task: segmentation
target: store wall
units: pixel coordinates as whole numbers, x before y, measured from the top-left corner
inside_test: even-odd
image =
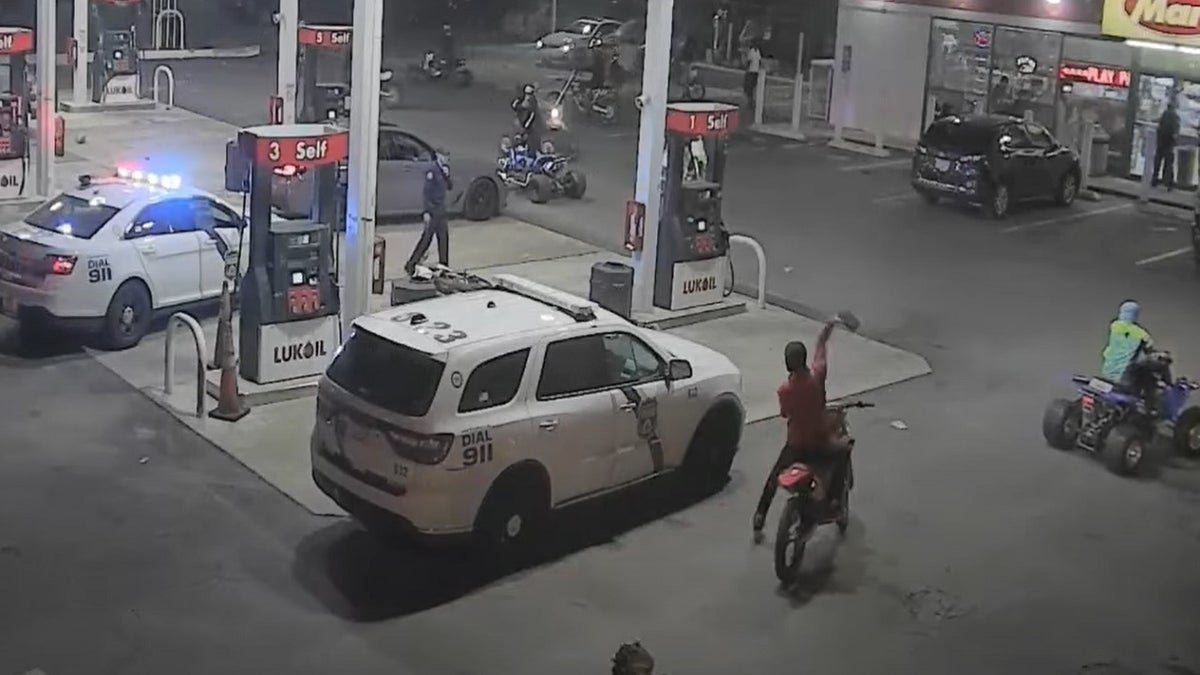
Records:
[[[915,140],[920,136],[930,24],[928,16],[857,9],[843,6],[839,11],[835,57],[835,83],[831,108],[831,121],[836,125],[905,140]],[[844,72],[846,49],[850,51],[850,72]]]

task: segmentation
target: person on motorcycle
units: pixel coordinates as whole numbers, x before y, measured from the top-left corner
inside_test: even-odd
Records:
[[[442,33],[440,37],[440,42],[441,58],[445,60],[448,68],[454,68],[457,58],[456,44],[451,25],[449,22],[444,22],[442,28]]]
[[[1152,400],[1160,382],[1172,380],[1168,361],[1156,356],[1153,341],[1148,331],[1138,323],[1141,307],[1136,301],[1127,300],[1119,306],[1117,318],[1110,325],[1108,340],[1102,354],[1101,377],[1135,391],[1146,400]]]
[[[530,82],[523,86],[521,94],[511,102],[511,107],[516,114],[516,120],[519,132],[525,134],[528,144],[537,151],[541,149],[541,120],[540,107],[536,95],[536,86]]]
[[[825,323],[818,337],[811,367],[808,362],[806,345],[798,341],[789,342],[785,348],[785,363],[788,373],[787,379],[778,389],[780,412],[787,424],[787,439],[766,480],[753,520],[753,530],[756,536],[760,535],[770,506],[778,487],[778,475],[793,463],[803,462],[823,475],[829,475],[829,494],[840,496],[845,464],[845,453],[836,451],[831,446],[831,429],[826,411],[827,345],[838,320],[830,320]]]
[[[599,39],[592,39],[589,44],[590,57],[589,68],[591,78],[588,84],[593,100],[604,90],[609,87],[609,74],[611,59]]]

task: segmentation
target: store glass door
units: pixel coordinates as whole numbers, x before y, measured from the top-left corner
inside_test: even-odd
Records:
[[[1175,153],[1175,186],[1182,188],[1195,188],[1200,179],[1198,168],[1198,137],[1200,133],[1200,83],[1167,76],[1147,74],[1138,77],[1137,106],[1131,149],[1130,174],[1139,178],[1152,169],[1156,150],[1147,131],[1155,129],[1170,100],[1175,99],[1180,120],[1180,130]]]

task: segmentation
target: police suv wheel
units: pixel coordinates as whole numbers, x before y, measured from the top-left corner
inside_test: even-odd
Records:
[[[493,486],[481,506],[475,527],[475,535],[483,547],[505,554],[525,548],[534,540],[548,518],[548,496],[538,481],[528,475],[510,475],[501,477]]]
[[[149,292],[142,283],[134,281],[128,281],[120,286],[110,301],[105,317],[102,337],[109,348],[120,350],[129,348],[138,344],[148,330],[152,317],[152,306]]]
[[[699,424],[693,436],[683,463],[682,472],[688,488],[700,491],[720,490],[727,479],[739,445],[742,421],[739,414],[731,408],[718,407],[709,411]]]

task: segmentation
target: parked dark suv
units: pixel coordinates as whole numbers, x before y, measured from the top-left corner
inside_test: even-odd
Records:
[[[992,218],[1003,218],[1017,202],[1039,200],[1050,200],[1064,206],[1071,204],[1077,196],[1081,173],[1079,158],[1073,150],[1061,144],[1041,125],[1010,116],[995,115],[951,116],[937,120],[927,129],[916,148],[912,164],[912,186],[930,204],[946,199],[978,205]]]

